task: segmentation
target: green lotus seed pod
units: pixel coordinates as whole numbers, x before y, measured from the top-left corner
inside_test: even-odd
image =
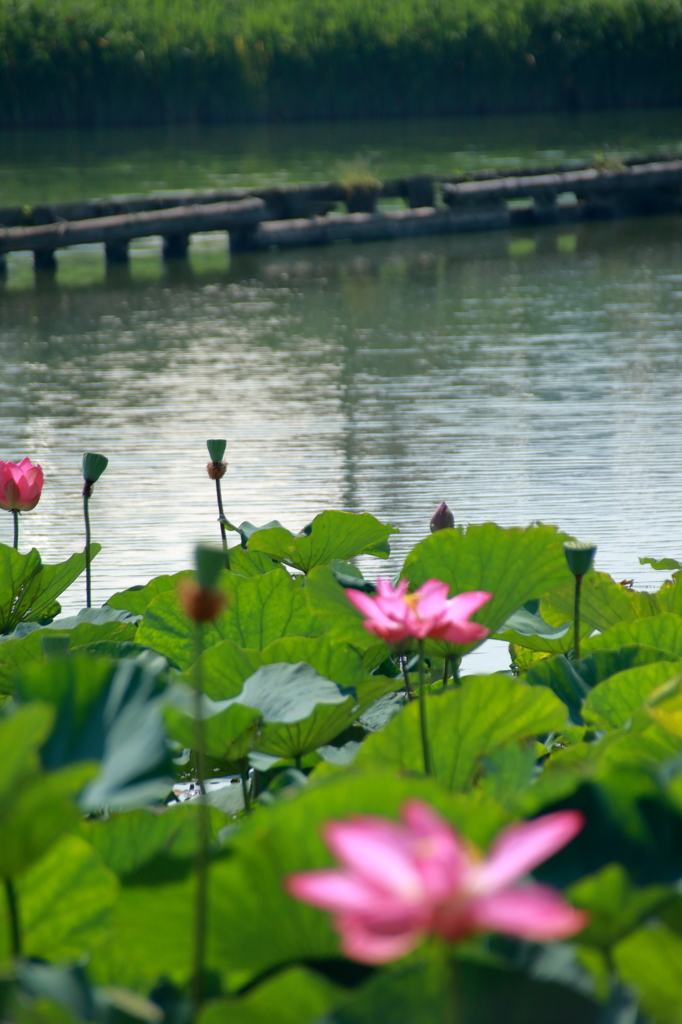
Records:
[[[213,588],[222,569],[224,569],[226,564],[224,550],[202,545],[198,545],[195,550],[195,561],[197,582],[204,589]]]
[[[217,463],[222,461],[226,448],[226,440],[222,439],[213,439],[206,442],[209,454],[212,461]]]
[[[576,541],[570,541],[563,544],[566,560],[569,568],[572,573],[577,576],[583,576],[591,569],[597,548],[594,544]]]
[[[85,480],[93,483],[97,481],[108,466],[108,458],[103,455],[96,453],[88,452],[83,455],[83,476]]]
[[[70,638],[69,634],[49,633],[41,637],[41,643],[43,655],[47,656],[66,652],[69,648]]]

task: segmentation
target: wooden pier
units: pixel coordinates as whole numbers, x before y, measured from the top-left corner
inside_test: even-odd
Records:
[[[682,212],[682,160],[633,161],[628,164],[602,168],[578,165],[445,179],[420,176],[355,187],[332,183],[317,186],[170,194],[38,207],[0,209],[0,270],[5,269],[5,253],[31,250],[37,270],[55,270],[57,249],[85,243],[103,243],[108,264],[127,262],[129,242],[139,237],[162,236],[164,259],[185,258],[193,232],[227,231],[232,252],[327,244],[343,240],[364,241],[575,222],[585,220]],[[380,200],[402,200],[403,208],[376,208]]]

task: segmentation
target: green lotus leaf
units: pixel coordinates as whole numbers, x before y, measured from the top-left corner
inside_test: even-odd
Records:
[[[110,929],[105,941],[92,951],[89,964],[89,975],[96,984],[123,986],[142,992],[150,992],[161,977],[178,986],[185,986],[190,970],[195,908],[196,877],[193,871],[194,859],[165,858],[161,856],[148,862],[140,871],[124,879],[110,917]],[[242,926],[234,921],[232,926],[238,929]],[[211,877],[216,868],[211,865]],[[209,904],[213,907],[212,895]]]
[[[358,514],[338,511],[325,511],[314,518],[309,532],[304,535],[294,535],[283,527],[264,528],[252,533],[248,538],[248,551],[259,551],[306,573],[315,566],[328,564],[333,560],[345,561],[360,554],[368,554],[387,559],[389,552],[388,537],[399,530],[388,524],[383,524],[373,516],[367,513]]]
[[[675,613],[682,616],[682,575],[676,574],[674,580],[665,582],[662,586],[652,597],[656,605],[656,611]]]
[[[32,704],[18,708],[13,715],[0,717],[0,758],[2,765],[0,776],[0,801],[10,797],[24,776],[36,774],[39,767],[39,750],[52,731],[55,716],[54,709],[46,703],[33,702]]]
[[[596,630],[603,632],[620,622],[633,620],[658,614],[660,610],[656,595],[631,590],[616,582],[607,573],[591,572],[583,579],[581,593],[581,623],[591,631]],[[572,620],[574,607],[574,581],[545,594],[541,601],[540,612],[546,621],[556,625]]]
[[[214,700],[224,700],[239,695],[245,682],[260,666],[281,662],[305,662],[324,678],[329,679],[343,687],[356,687],[368,678],[361,657],[348,645],[342,642],[334,643],[328,636],[314,637],[297,637],[284,637],[269,644],[262,650],[243,649],[231,640],[225,640],[206,649],[201,656],[201,671],[202,687],[205,693]],[[185,675],[188,682],[192,684],[196,668],[192,667]]]
[[[203,701],[207,741],[211,755],[227,761],[236,761],[252,749],[281,758],[299,758],[327,743],[343,732],[373,703],[396,684],[382,676],[364,676],[358,657],[348,650],[351,665],[344,674],[351,685],[341,686],[320,674],[306,662],[281,662],[268,660],[247,676],[238,695],[215,703],[205,697]],[[304,644],[318,664],[338,662],[338,652],[324,638]],[[188,722],[182,722],[174,710],[167,713],[173,736],[190,747],[195,745],[195,736]],[[275,658],[279,651],[294,656],[300,643],[280,641],[265,652],[241,652]],[[185,714],[193,715],[189,696],[182,701]],[[234,713],[237,705],[245,705],[240,717]],[[246,708],[255,709],[253,719],[245,714]],[[256,728],[257,719],[262,720],[260,728]],[[247,663],[244,657],[242,671]]]
[[[67,630],[69,650],[101,656],[116,656],[115,652],[121,649],[111,645],[106,652],[100,645],[104,644],[117,645],[131,642],[136,634],[136,625],[130,622],[112,621],[97,625],[85,621],[74,628]],[[56,635],[52,626],[33,631],[21,639],[8,639],[0,644],[0,692],[11,692],[11,683],[18,670],[24,665],[34,661],[42,661],[44,656],[43,647],[43,637]],[[143,648],[136,647],[130,653],[139,653]]]
[[[105,818],[90,818],[81,822],[79,832],[95,849],[109,869],[122,879],[126,879],[156,857],[173,858],[179,861],[196,856],[198,841],[198,805],[193,803],[181,803],[162,808],[141,809],[112,814]],[[228,820],[223,814],[211,809],[210,814],[211,842]]]
[[[260,712],[236,703],[204,719],[204,749],[209,757],[231,764],[237,764],[253,750],[260,733]],[[186,712],[174,707],[168,707],[165,714],[169,735],[187,748],[197,749],[196,723],[194,718]]]
[[[559,699],[546,688],[527,686],[504,675],[465,677],[461,688],[428,696],[426,708],[434,775],[447,790],[462,791],[470,786],[483,756],[508,743],[537,736],[566,725],[566,709]],[[356,764],[416,772],[424,771],[419,722],[419,707],[416,701],[403,708],[381,732],[373,734],[364,741]]]
[[[617,650],[596,651],[579,661],[571,661],[561,655],[540,661],[525,673],[524,680],[531,685],[549,687],[568,707],[572,721],[576,724],[582,724],[582,706],[590,691],[597,685],[617,673],[633,667],[661,661],[672,662],[677,660],[676,655],[651,647],[633,644],[622,647]]]
[[[286,529],[281,522],[277,520],[273,520],[259,527],[248,521],[244,521],[239,526],[233,525],[225,516],[221,516],[221,521],[226,528],[231,531],[239,534],[241,538],[241,546],[245,549],[250,538],[256,533],[260,531],[267,531],[273,529],[281,529],[291,536],[296,536]]]
[[[560,653],[570,650],[573,645],[573,622],[566,622],[554,627],[546,622],[538,612],[533,612],[526,606],[512,614],[493,635],[493,639],[498,639],[532,651],[550,653]],[[588,637],[593,630],[585,624],[580,634]],[[540,602],[530,602],[535,605]]]
[[[40,700],[55,706],[56,714],[53,730],[41,749],[41,760],[47,770],[84,761],[101,760],[100,770],[81,795],[80,803],[83,810],[140,805],[161,798],[170,790],[170,755],[166,744],[162,713],[165,683],[165,660],[148,651],[138,659],[118,662],[76,655],[28,665],[16,678],[16,699],[21,702]]]
[[[569,888],[567,894],[572,904],[589,912],[589,924],[580,934],[578,942],[607,949],[635,930],[642,920],[669,902],[675,893],[671,886],[654,885],[638,888],[633,885],[625,869],[619,864],[609,864],[595,874],[588,876]]]
[[[669,558],[665,558],[658,559],[651,557],[640,557],[639,561],[641,565],[649,564],[653,569],[661,571],[679,570],[682,569],[682,563],[675,559]]]
[[[662,613],[641,619],[631,620],[619,623],[600,634],[585,641],[582,646],[582,653],[586,654],[595,650],[615,649],[627,645],[638,644],[663,650],[682,658],[682,616],[671,613]]]
[[[682,938],[663,924],[658,924],[638,929],[616,945],[612,953],[619,976],[638,994],[643,1011],[658,1024],[679,1024],[682,1001]]]
[[[311,714],[298,722],[286,725],[265,724],[255,746],[258,751],[287,759],[298,759],[329,743],[346,730],[368,708],[392,685],[390,680],[377,676],[359,684],[343,702],[335,706],[317,705]]]
[[[54,565],[43,564],[39,553],[35,548],[23,555],[10,546],[0,545],[0,634],[10,634],[19,623],[27,621],[47,621],[61,610],[54,599],[69,587],[85,569],[86,557],[85,552],[75,554],[62,563]],[[90,561],[102,549],[100,544],[90,544]]]
[[[641,712],[646,701],[653,691],[682,673],[682,661],[657,661],[616,673],[590,690],[582,708],[584,721],[600,729],[620,729],[637,714]]]
[[[229,1020],[231,1024],[281,1024],[306,1024],[327,1018],[327,1012],[345,1001],[348,995],[341,986],[335,985],[320,974],[304,966],[293,966],[279,972],[239,998],[212,1000],[203,1005],[197,1019],[197,1024],[222,1024]]]
[[[66,830],[75,825],[79,817],[74,799],[97,770],[97,765],[91,762],[45,774],[40,770],[39,750],[48,737],[54,721],[53,708],[35,701],[0,719],[0,759],[4,765],[0,785],[0,817],[3,829],[3,841],[0,845],[0,878],[11,879],[26,871],[52,844]]]
[[[338,581],[331,566],[320,566],[311,570],[305,580],[305,589],[309,599],[311,608],[333,641],[344,642],[362,655],[365,668],[369,671],[378,667],[389,656],[389,649],[385,642],[363,626],[363,616],[348,600],[345,589]]]
[[[449,584],[451,595],[471,591],[488,591],[494,596],[474,615],[473,619],[496,633],[527,601],[539,598],[547,591],[561,586],[572,578],[566,565],[562,543],[569,538],[551,526],[533,525],[525,529],[516,528],[506,529],[490,523],[438,531],[416,545],[407,557],[402,573],[414,590],[431,578],[439,579]],[[427,649],[442,656],[449,654],[463,655],[481,644],[482,640],[467,644],[449,644],[442,641],[427,641]]]
[[[249,551],[241,546],[236,546],[229,549],[230,571],[238,575],[248,577],[267,573],[272,571],[276,568],[278,563],[267,555],[258,551]]]
[[[66,834],[57,842],[17,880],[16,889],[21,921],[25,956],[48,959],[56,962],[75,961],[92,950],[107,937],[111,920],[111,913],[118,895],[118,882],[89,844],[79,836]],[[9,960],[7,928],[0,928],[0,963]],[[2,905],[4,893],[0,897],[0,917],[5,918],[5,909]]]
[[[267,573],[245,578],[227,571],[221,574],[219,585],[227,600],[227,608],[213,621],[202,628],[202,644],[206,648],[228,638],[243,648],[261,649],[276,640],[286,636],[317,636],[324,630],[310,609],[305,590],[282,568]],[[195,661],[197,649],[196,628],[180,606],[176,592],[170,591],[158,596],[151,602],[138,629],[137,642],[159,652],[182,669],[186,669]]]
[[[126,610],[137,615],[143,615],[152,600],[160,594],[175,591],[183,580],[193,577],[193,573],[187,569],[172,575],[161,575],[154,578],[143,586],[134,586],[114,594],[107,600],[107,605],[113,608]]]

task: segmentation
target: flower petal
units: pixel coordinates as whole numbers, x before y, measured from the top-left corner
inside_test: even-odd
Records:
[[[548,814],[533,820],[512,825],[503,830],[495,842],[487,859],[472,870],[471,888],[477,892],[490,893],[501,890],[552,856],[574,838],[584,826],[584,817],[579,811],[567,810]]]
[[[466,592],[457,595],[449,601],[450,614],[449,617],[451,621],[467,619],[478,610],[493,597],[493,593],[478,591]]]
[[[353,589],[347,589],[345,592],[347,598],[362,614],[373,619],[375,611],[375,601],[371,596],[361,591]]]
[[[341,937],[342,950],[348,958],[362,963],[375,964],[387,963],[402,958],[414,950],[424,941],[425,935],[423,931],[414,929],[402,931],[395,934],[386,934],[368,927],[363,920],[349,915],[337,917],[334,924]]]
[[[439,615],[446,611],[447,607],[449,588],[447,583],[436,579],[430,579],[425,583],[415,592],[415,596],[419,596],[418,605],[418,612],[421,617],[426,618],[435,615]]]
[[[563,899],[560,893],[544,885],[535,884],[524,887],[520,887],[474,900],[470,907],[471,921],[477,928],[510,934],[532,941],[539,942],[567,938],[582,930],[588,922],[588,914],[576,909]]]
[[[407,591],[408,585],[407,579],[401,579],[395,588],[389,579],[378,577],[376,583],[379,596],[385,598],[397,598],[402,599]]]
[[[407,801],[403,807],[402,813],[403,819],[413,834],[414,854],[415,860],[423,879],[426,894],[434,904],[450,898],[460,889],[469,863],[464,846],[450,825],[421,800],[412,799]]]
[[[323,831],[323,836],[334,855],[363,879],[382,891],[400,899],[419,901],[424,895],[422,878],[410,853],[409,835],[404,827],[384,819],[367,817],[357,817],[348,821],[328,822]]]
[[[430,635],[435,639],[442,639],[448,642],[461,644],[470,643],[483,638],[488,635],[489,629],[477,623],[471,622],[461,622],[446,622],[438,626]]]
[[[21,504],[19,488],[12,478],[6,481],[3,494],[0,500],[0,506],[6,510],[21,510]]]
[[[344,872],[331,869],[323,869],[289,875],[285,881],[285,889],[293,896],[314,906],[334,912],[360,912],[370,905],[375,894],[371,887],[358,878]]]

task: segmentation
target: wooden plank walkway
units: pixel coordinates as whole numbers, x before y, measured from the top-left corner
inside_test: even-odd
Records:
[[[506,175],[484,174],[470,180],[416,176],[352,190],[335,182],[317,186],[157,196],[34,208],[28,225],[26,213],[14,207],[0,212],[0,270],[6,253],[32,250],[36,269],[55,269],[55,250],[78,244],[103,242],[108,263],[126,262],[130,240],[158,234],[164,238],[164,258],[186,257],[190,236],[198,231],[228,231],[231,251],[328,244],[341,240],[364,241],[570,222],[588,219],[682,212],[682,160],[661,160],[610,167],[546,168]],[[375,209],[379,198],[402,198],[405,209]],[[335,208],[343,201],[348,213],[339,213]]]

